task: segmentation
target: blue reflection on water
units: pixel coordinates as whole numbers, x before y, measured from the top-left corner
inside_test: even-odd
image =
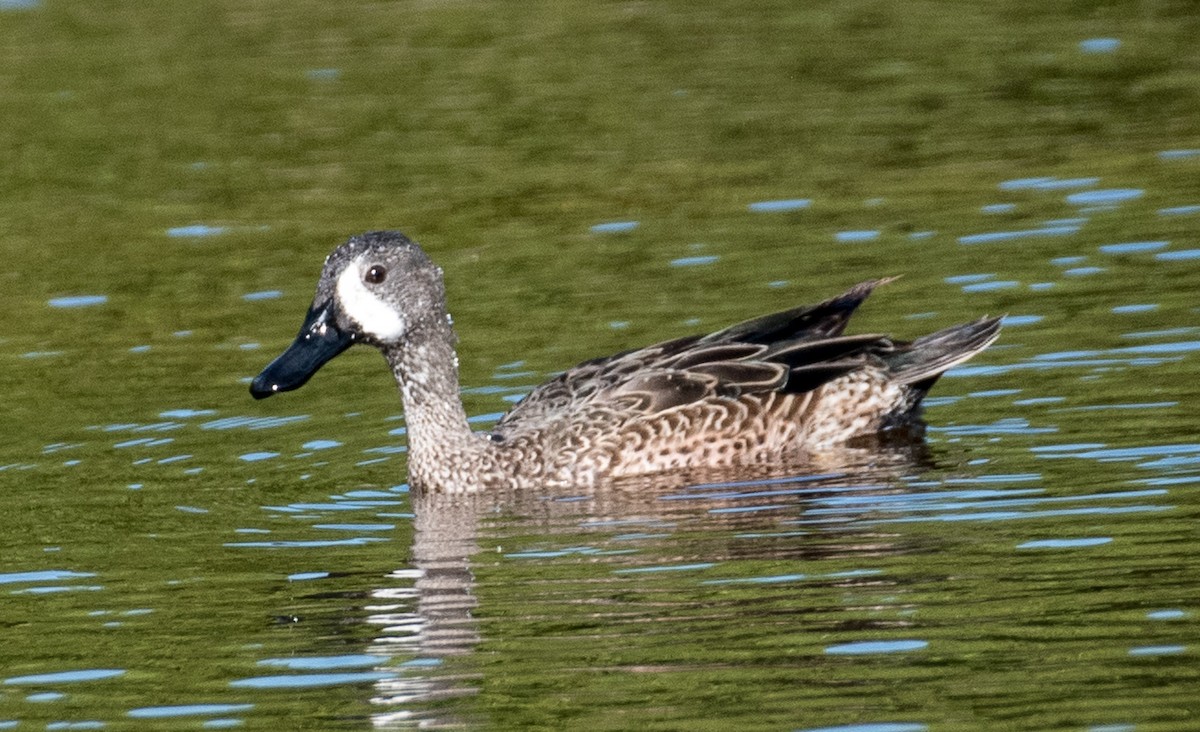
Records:
[[[1008,327],[1015,326],[1021,326],[1033,324],[1042,321],[1045,317],[1038,315],[1005,315],[1002,319],[1003,325]]]
[[[1059,226],[1049,226],[1033,229],[1010,231],[992,232],[960,236],[957,242],[968,245],[1008,241],[1028,238],[1066,236],[1076,234],[1082,228],[1077,225],[1063,225]]]
[[[1189,249],[1185,250],[1181,250],[1162,252],[1155,255],[1156,259],[1165,261],[1188,260],[1196,259],[1200,258],[1200,249]]]
[[[1114,38],[1093,38],[1080,41],[1079,46],[1080,50],[1084,53],[1095,54],[1102,54],[1115,52],[1121,45],[1121,40]]]
[[[1077,217],[1071,217],[1048,220],[1044,222],[1044,226],[1074,225],[1081,226],[1089,221],[1089,218],[1085,216],[1081,216]]]
[[[1175,149],[1162,151],[1158,153],[1158,157],[1163,160],[1175,160],[1196,157],[1200,157],[1200,149]]]
[[[954,436],[977,435],[1017,434],[1046,434],[1058,432],[1058,428],[1053,426],[1039,427],[1033,427],[1027,419],[1016,417],[999,419],[989,424],[970,425],[951,425],[930,427],[930,431],[943,433]],[[974,367],[960,367],[954,371],[958,373],[967,371]]]
[[[236,688],[276,689],[296,689],[382,681],[397,678],[395,673],[375,671],[369,672],[289,675],[255,677],[231,681],[230,686]]]
[[[637,532],[633,533],[622,534],[611,537],[613,541],[638,541],[651,539],[668,538],[673,535],[666,533],[658,533]]]
[[[1042,507],[1065,503],[1080,503],[1153,497],[1167,495],[1167,489],[1156,488],[1070,496],[1041,496],[1042,489],[994,489],[887,495],[858,495],[854,494],[827,496],[816,499],[804,514],[811,517],[826,515],[848,516],[852,515],[867,516],[882,514],[911,514],[897,518],[872,519],[868,523],[888,523],[922,521],[1001,520],[1033,517],[1101,513],[1123,513],[1165,510],[1170,506],[1142,505],[1046,509]],[[994,509],[1043,509],[1034,511],[999,510],[965,513],[949,513],[981,508]],[[1042,546],[1064,546],[1056,542]]]
[[[876,230],[852,230],[848,231],[842,231],[835,233],[835,240],[842,243],[851,243],[873,241],[879,238],[880,232]]]
[[[85,669],[79,670],[30,675],[7,678],[3,683],[9,685],[35,685],[73,683],[107,679],[123,675],[127,672],[122,669]]]
[[[1054,177],[1034,177],[1028,178],[1014,179],[1002,182],[998,186],[1000,190],[1055,190],[1088,187],[1098,184],[1101,179],[1094,177],[1089,177],[1065,179],[1061,179]]]
[[[182,423],[171,421],[146,424],[128,423],[118,423],[106,425],[98,428],[106,432],[133,431],[131,432],[158,432],[169,431],[182,428],[184,426]]]
[[[254,462],[266,460],[278,457],[281,453],[266,451],[260,451],[243,454],[239,456],[239,459],[248,462]]]
[[[350,654],[350,655],[271,658],[259,660],[257,665],[287,668],[293,670],[323,670],[343,668],[355,668],[370,667],[380,665],[390,660],[390,656],[367,654]]]
[[[1129,304],[1131,305],[1116,306],[1112,308],[1112,312],[1118,314],[1127,314],[1147,312],[1153,311],[1159,308],[1159,304]]]
[[[377,524],[314,524],[312,528],[326,530],[351,531],[390,531],[395,529],[395,524]]]
[[[1151,457],[1181,455],[1194,455],[1200,453],[1200,444],[1184,444],[1171,445],[1150,445],[1127,448],[1117,448],[1099,449],[1063,454],[1046,455],[1046,457],[1070,457],[1092,459],[1103,461],[1122,461],[1141,460]]]
[[[38,571],[8,573],[0,574],[0,584],[56,581],[59,580],[79,578],[94,577],[96,573],[78,572],[66,570],[42,570]]]
[[[264,291],[253,292],[242,295],[242,299],[248,301],[258,301],[276,299],[280,298],[283,294],[282,291],[276,290],[266,290]]]
[[[334,495],[330,497],[334,500],[359,499],[373,499],[377,498],[390,499],[394,499],[395,496],[393,492],[368,489],[355,490],[347,491],[339,495]],[[387,505],[391,505],[397,502],[388,499]]]
[[[126,714],[130,717],[145,719],[167,718],[189,716],[207,716],[247,711],[254,708],[254,704],[225,704],[214,703],[210,704],[198,704],[146,707],[132,709]]]
[[[634,574],[701,570],[707,569],[717,565],[714,561],[697,563],[674,565],[662,565],[643,567],[626,568],[613,570],[613,574]]]
[[[915,722],[862,722],[862,724],[852,725],[841,725],[833,727],[809,727],[795,732],[924,732],[930,728],[924,725],[920,725]]]
[[[715,263],[719,260],[719,256],[713,255],[705,255],[703,256],[694,256],[679,258],[670,261],[670,266],[675,267],[704,266]]]
[[[214,236],[222,234],[226,232],[229,228],[222,226],[212,226],[201,224],[190,225],[174,227],[167,229],[167,236],[174,238],[196,238]]]
[[[1144,366],[1153,366],[1180,359],[1176,358],[1095,358],[1085,357],[1046,361],[1042,361],[1037,357],[1030,361],[1001,365],[958,366],[946,373],[947,377],[953,378],[977,376],[995,376],[1023,370],[1044,371],[1077,368],[1083,366],[1097,367],[1123,365]],[[1054,432],[1056,428],[1039,428],[1033,432]],[[936,431],[944,428],[930,428]]]
[[[399,505],[402,501],[394,500],[377,500],[367,501],[355,500],[353,501],[343,501],[335,503],[294,503],[285,507],[279,506],[263,506],[264,510],[277,512],[292,513],[308,511],[344,511],[370,509],[380,506]]]
[[[1150,344],[1112,349],[1110,353],[1185,353],[1200,350],[1200,341],[1184,341],[1180,342],[1173,342]]]
[[[573,546],[555,550],[534,550],[506,553],[504,557],[521,559],[534,558],[555,558],[576,555],[605,555],[619,553],[632,553],[634,550],[616,552],[604,551],[595,547],[585,546]]]
[[[755,202],[748,205],[748,209],[753,212],[778,212],[791,211],[808,208],[812,204],[812,199],[783,199],[781,200],[772,200]]]
[[[238,416],[219,419],[204,423],[200,425],[201,429],[211,429],[220,430],[240,428],[255,430],[274,428],[309,419],[309,415],[296,415],[285,417],[256,417]]]
[[[77,296],[68,296],[53,298],[48,301],[48,306],[56,308],[73,308],[88,307],[103,304],[108,301],[108,297],[104,295],[81,295]]]
[[[1172,620],[1181,619],[1187,617],[1187,612],[1177,609],[1167,609],[1165,610],[1152,611],[1147,613],[1147,618],[1155,620]]]
[[[594,225],[590,227],[590,232],[601,234],[624,233],[632,231],[639,227],[639,222],[635,221],[622,221],[620,222],[608,222]]]
[[[168,444],[174,442],[174,438],[137,438],[123,441],[112,444],[114,448],[119,449],[136,446],[150,447]]]
[[[777,575],[754,577],[707,580],[703,581],[702,584],[722,585],[731,584],[771,584],[801,581],[808,579],[810,575],[802,574],[785,574],[783,575]]]
[[[1068,204],[1085,206],[1090,205],[1113,205],[1136,199],[1144,195],[1144,189],[1128,188],[1122,189],[1104,189],[1078,192],[1067,195],[1065,199]]]
[[[1155,251],[1165,248],[1170,245],[1168,241],[1148,241],[1144,242],[1133,242],[1103,245],[1098,248],[1100,252],[1108,254],[1118,254],[1137,253]]]
[[[1138,505],[1123,507],[1096,507],[1032,511],[995,511],[960,514],[952,514],[925,516],[918,516],[874,520],[863,523],[909,523],[929,521],[938,522],[979,521],[1005,521],[1023,519],[1094,515],[1117,515],[1171,510],[1175,506]]]
[[[855,655],[905,652],[923,649],[928,646],[928,642],[921,640],[900,640],[896,641],[867,641],[855,642],[825,647],[825,653],[832,655]]]
[[[1162,216],[1172,216],[1191,215],[1200,213],[1200,205],[1183,205],[1185,206],[1168,207],[1159,209],[1158,214]]]
[[[1187,648],[1182,645],[1160,645],[1156,646],[1146,646],[1131,648],[1128,655],[1135,656],[1149,656],[1172,655],[1183,653]]]
[[[1033,549],[1048,548],[1052,549],[1061,548],[1076,548],[1096,546],[1107,544],[1114,540],[1110,537],[1089,537],[1085,538],[1059,539],[1033,540],[1017,545],[1017,549]]]
[[[963,292],[984,292],[997,290],[1010,289],[1019,287],[1020,283],[1016,281],[987,281],[967,284],[962,287]]]
[[[340,546],[360,546],[373,542],[381,542],[390,540],[382,537],[357,537],[341,540],[307,540],[289,541],[285,540],[257,542],[226,542],[223,546],[233,548],[266,548],[270,549],[289,548],[324,548]]]

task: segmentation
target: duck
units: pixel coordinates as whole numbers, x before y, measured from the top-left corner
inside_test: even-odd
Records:
[[[448,310],[443,271],[418,244],[399,231],[373,231],[350,237],[326,258],[311,306],[294,341],[251,381],[250,394],[257,400],[302,387],[324,365],[356,343],[380,350],[398,383],[407,427],[409,485],[419,491],[460,494],[502,489],[589,487],[625,478],[686,470],[726,469],[796,462],[861,438],[902,432],[921,423],[921,400],[943,373],[986,349],[999,335],[1002,317],[984,317],[906,341],[875,333],[845,335],[848,320],[873,290],[895,278],[870,279],[821,302],[756,317],[713,332],[686,336],[582,362],[532,390],[485,433],[472,430],[461,398],[455,330]]]

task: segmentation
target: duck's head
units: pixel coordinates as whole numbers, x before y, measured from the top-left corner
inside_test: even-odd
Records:
[[[418,245],[398,231],[375,231],[353,237],[333,251],[327,258],[317,286],[316,295],[294,342],[253,380],[249,391],[257,399],[300,387],[326,363],[356,343],[366,343],[385,350],[404,346],[417,333],[437,322],[446,323],[445,297],[441,271]]]

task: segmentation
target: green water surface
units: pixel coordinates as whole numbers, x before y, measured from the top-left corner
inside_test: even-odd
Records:
[[[356,729],[436,726],[486,729],[687,730],[1200,730],[1197,652],[1200,262],[1200,14],[1187,2],[279,2],[137,3],[0,0],[0,435],[0,729]],[[352,232],[401,227],[443,265],[458,331],[465,404],[482,428],[541,380],[583,359],[825,297],[863,278],[903,275],[871,298],[853,328],[911,337],[983,314],[1009,313],[1001,342],[942,381],[930,398],[928,450],[859,455],[781,480],[687,487],[652,484],[585,495],[486,496],[474,502],[413,501],[406,490],[402,409],[380,356],[360,348],[339,357],[298,393],[254,403],[245,383],[295,335],[325,253]]]

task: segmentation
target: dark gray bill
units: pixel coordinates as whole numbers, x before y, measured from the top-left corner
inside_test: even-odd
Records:
[[[276,393],[296,389],[304,385],[319,368],[345,350],[354,343],[354,335],[341,330],[337,327],[333,301],[329,300],[319,307],[315,302],[310,308],[298,335],[286,351],[270,363],[251,383],[250,392],[255,399],[262,399]]]

